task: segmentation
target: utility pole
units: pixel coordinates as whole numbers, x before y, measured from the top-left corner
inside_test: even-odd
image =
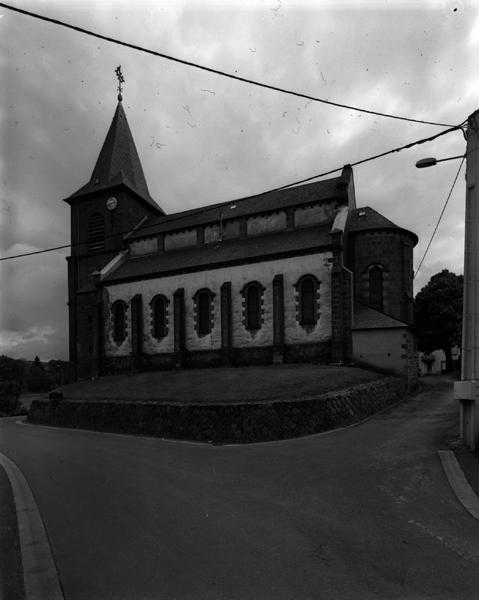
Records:
[[[466,171],[465,243],[464,264],[464,287],[462,341],[461,381],[455,382],[454,387],[454,397],[459,401],[460,411],[460,437],[462,442],[475,451],[479,444],[479,261],[479,109],[468,117],[467,130]]]

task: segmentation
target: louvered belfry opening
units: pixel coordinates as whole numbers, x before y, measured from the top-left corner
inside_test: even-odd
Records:
[[[104,249],[105,241],[105,224],[103,215],[98,212],[90,215],[88,223],[88,247],[89,251],[96,251]]]

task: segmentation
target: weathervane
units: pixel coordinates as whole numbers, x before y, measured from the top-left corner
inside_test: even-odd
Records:
[[[121,65],[119,65],[115,70],[116,75],[118,79],[118,100],[122,102],[122,84],[125,81],[121,71]]]

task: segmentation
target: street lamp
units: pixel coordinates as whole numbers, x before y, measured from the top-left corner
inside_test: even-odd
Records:
[[[479,109],[468,117],[466,134],[467,146],[465,155],[466,161],[465,237],[464,266],[464,279],[461,362],[461,380],[454,382],[454,398],[459,401],[460,415],[460,437],[462,442],[474,450],[478,447],[479,437],[479,151]],[[425,168],[446,160],[462,158],[462,155],[445,159],[425,158],[416,163],[416,168]]]
[[[415,166],[418,168],[425,168],[436,165],[437,163],[456,159],[463,158],[464,155],[459,155],[461,156],[456,156],[448,158],[442,159],[438,159],[430,157],[431,158],[425,158],[418,161],[417,161]]]

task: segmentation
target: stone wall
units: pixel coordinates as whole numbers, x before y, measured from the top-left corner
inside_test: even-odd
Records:
[[[218,443],[245,443],[297,437],[316,433],[356,422],[392,404],[405,396],[406,383],[402,378],[384,377],[375,381],[359,385],[340,391],[332,392],[304,400],[234,404],[178,404],[129,402],[125,403],[105,402],[37,401],[33,401],[27,420],[32,423],[144,435]]]
[[[413,245],[408,236],[396,230],[390,231],[369,231],[356,233],[354,237],[353,256],[353,268],[355,275],[355,293],[357,298],[365,304],[369,305],[369,268],[374,265],[380,266],[383,270],[383,312],[405,323],[410,323],[412,319],[413,275]]]
[[[144,334],[143,351],[145,355],[170,354],[174,352],[173,301],[173,293],[180,288],[184,288],[185,310],[185,334],[186,350],[193,352],[221,350],[221,286],[226,282],[231,282],[232,318],[232,348],[247,348],[268,347],[273,344],[273,278],[282,274],[284,283],[284,343],[288,345],[319,343],[329,341],[331,334],[331,292],[330,288],[331,252],[324,252],[301,257],[267,261],[242,266],[214,269],[191,273],[108,286],[104,317],[105,323],[105,352],[107,359],[131,354],[131,319],[127,319],[127,335],[120,345],[114,342],[112,335],[111,305],[117,300],[122,300],[129,305],[136,294],[141,294],[143,301]],[[320,281],[319,294],[319,319],[313,327],[302,327],[298,321],[297,293],[294,286],[300,277],[307,274],[313,275]],[[262,303],[262,327],[251,332],[244,326],[244,299],[241,291],[246,283],[257,280],[264,288]],[[201,289],[209,289],[214,295],[212,302],[213,328],[209,334],[199,335],[195,326],[195,309],[194,294]],[[151,334],[151,315],[150,302],[158,293],[170,300],[167,317],[169,322],[168,335],[158,340]]]

